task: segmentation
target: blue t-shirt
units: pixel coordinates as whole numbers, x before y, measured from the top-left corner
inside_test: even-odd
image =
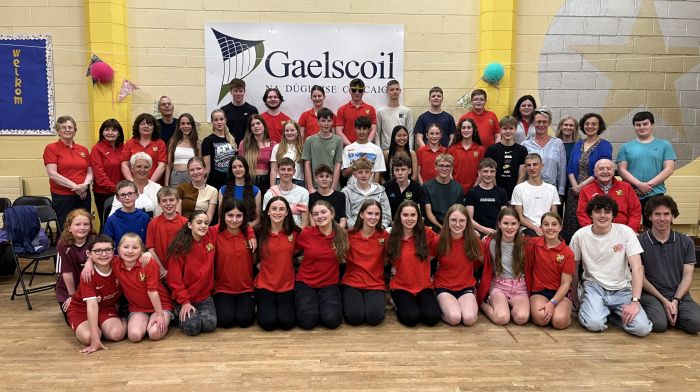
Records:
[[[636,179],[642,182],[646,182],[652,179],[662,171],[664,161],[671,160],[675,161],[677,158],[671,143],[663,139],[655,138],[651,143],[641,143],[636,139],[622,145],[616,159],[616,163],[627,162],[627,169]],[[643,199],[666,192],[665,183],[657,184],[648,194],[639,197]]]
[[[444,111],[438,114],[431,113],[430,111],[426,111],[418,117],[414,127],[414,134],[421,134],[424,139],[424,142],[427,144],[425,137],[429,126],[434,123],[439,125],[442,131],[442,135],[440,140],[440,144],[446,147],[448,146],[450,137],[456,130],[456,125],[454,117],[450,114]]]
[[[235,200],[243,200],[243,196],[244,186],[242,185],[235,185],[234,188],[233,196]],[[260,190],[257,186],[253,185],[253,197],[257,196]],[[223,195],[226,193],[227,185],[223,185],[220,190],[221,194]]]
[[[103,229],[103,233],[109,236],[114,240],[115,244],[118,244],[124,234],[131,232],[136,233],[142,240],[145,244],[148,223],[150,222],[150,218],[148,214],[141,209],[137,209],[133,212],[129,213],[124,211],[120,208],[107,218],[105,225]],[[117,246],[115,246],[115,254],[117,250]]]

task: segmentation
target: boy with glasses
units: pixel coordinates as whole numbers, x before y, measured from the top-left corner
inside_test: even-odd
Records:
[[[107,218],[105,225],[103,229],[103,233],[111,237],[118,244],[124,234],[132,232],[138,235],[145,243],[147,228],[150,218],[148,214],[142,210],[136,208],[135,204],[139,194],[136,186],[132,181],[122,180],[117,184],[115,196],[121,204],[120,208]]]
[[[346,104],[339,108],[335,119],[336,133],[343,141],[343,146],[346,146],[358,140],[355,130],[355,120],[361,116],[366,116],[370,118],[372,125],[368,136],[368,140],[374,140],[376,135],[376,124],[377,120],[375,108],[362,100],[365,89],[365,82],[357,78],[350,81],[349,88],[351,100]]]

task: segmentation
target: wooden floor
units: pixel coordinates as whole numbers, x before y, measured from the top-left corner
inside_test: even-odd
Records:
[[[474,328],[445,326],[409,328],[399,325],[393,311],[387,311],[387,320],[380,327],[352,327],[345,325],[334,331],[319,329],[313,331],[265,332],[256,326],[246,329],[221,330],[196,337],[187,337],[175,328],[160,342],[145,341],[137,344],[127,342],[107,343],[109,350],[86,356],[77,352],[81,347],[61,317],[52,291],[31,296],[34,310],[28,311],[22,298],[9,301],[14,279],[0,279],[0,301],[3,314],[0,323],[0,390],[28,389],[37,391],[88,390],[190,390],[297,391],[318,390],[515,391],[608,391],[625,390],[700,391],[700,337],[673,330],[643,338],[633,337],[614,327],[603,333],[586,332],[575,322],[569,330],[561,331],[529,325],[500,327],[492,324],[482,314]],[[700,299],[700,274],[696,274],[693,292]]]

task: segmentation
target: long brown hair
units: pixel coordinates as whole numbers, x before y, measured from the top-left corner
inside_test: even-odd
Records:
[[[452,214],[456,212],[462,213],[466,218],[466,226],[463,237],[465,256],[472,261],[482,257],[481,250],[479,244],[480,240],[475,234],[472,221],[466,207],[460,204],[456,204],[449,208],[445,216],[444,221],[445,224],[439,236],[437,255],[442,256],[449,254],[452,239],[451,231],[448,226],[449,219]]]
[[[194,241],[192,230],[188,224],[184,224],[178,231],[168,247],[167,252],[168,257],[186,256],[191,249]],[[201,215],[207,216],[206,212],[200,210],[196,210],[189,216],[188,223],[192,223],[195,219],[197,217]]]
[[[264,119],[258,114],[252,114],[249,118],[247,130],[244,137],[243,142],[244,155],[249,164],[253,166],[256,170],[252,174],[257,174],[257,161],[260,150],[256,139],[251,130],[252,121],[257,120],[261,121],[264,130],[263,133],[263,141],[270,141],[270,139],[267,126]]]
[[[192,128],[190,133],[187,138],[194,152],[194,156],[201,156],[198,144],[198,140],[199,140],[197,128],[195,121],[192,115],[188,113],[183,113],[178,117],[175,132],[173,136],[170,140],[168,144],[168,148],[169,162],[174,162],[174,153],[176,148],[180,141],[184,140],[185,136],[180,128],[180,120],[184,117],[188,118],[191,124]]]
[[[382,224],[382,218],[381,220],[382,212],[382,208],[381,204],[378,200],[372,199],[366,199],[361,206],[359,210],[355,224],[349,231],[349,233],[353,233],[362,230],[364,225],[364,221],[362,217],[363,212],[370,206],[375,206],[379,208],[380,214],[380,218],[376,226],[375,225],[375,230],[379,231],[383,231],[385,229]]]
[[[404,229],[401,220],[401,212],[406,208],[413,207],[417,213],[416,224],[413,229],[413,239],[415,247],[415,256],[420,260],[424,262],[428,262],[430,253],[427,244],[427,240],[425,232],[425,226],[418,205],[411,200],[404,200],[399,206],[392,225],[392,229],[388,238],[388,244],[386,254],[386,260],[391,262],[401,256],[401,247],[404,233]]]
[[[513,272],[516,277],[522,276],[524,272],[525,257],[524,250],[525,246],[523,237],[519,230],[515,234],[512,256],[513,262]],[[494,276],[498,276],[503,272],[502,261],[501,246],[503,235],[499,225],[496,229],[493,239],[495,242],[495,255],[492,262],[494,269]],[[512,207],[505,207],[499,214],[497,220],[499,224],[505,216],[512,216],[516,221],[520,222],[520,214]]]
[[[333,241],[333,245],[335,252],[336,257],[339,261],[344,259],[349,248],[349,242],[347,233],[332,217],[331,221],[332,231],[335,235]],[[311,206],[311,211],[318,206],[323,206],[329,209],[334,218],[335,215],[335,211],[331,204],[324,200],[319,200]]]
[[[266,208],[261,217],[260,222],[255,229],[256,237],[259,241],[258,249],[258,253],[261,258],[266,256],[269,252],[267,244],[270,235],[272,224],[270,217],[267,211],[273,202],[279,201],[283,202],[288,212],[282,224],[282,230],[285,234],[290,235],[300,232],[301,230],[294,221],[289,204],[285,198],[281,196],[273,196],[268,202]]]

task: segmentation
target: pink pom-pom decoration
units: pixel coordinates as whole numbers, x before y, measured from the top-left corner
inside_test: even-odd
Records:
[[[100,61],[95,63],[91,65],[90,70],[90,74],[94,82],[101,83],[108,83],[112,81],[114,76],[114,71],[107,63]]]

